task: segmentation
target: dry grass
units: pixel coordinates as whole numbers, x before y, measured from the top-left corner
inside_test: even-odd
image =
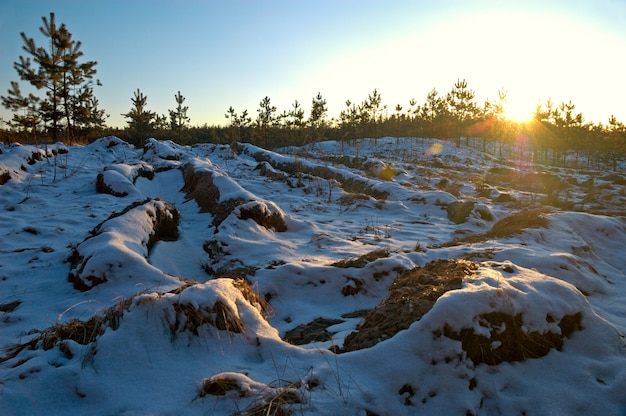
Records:
[[[184,331],[189,331],[198,336],[200,326],[207,324],[218,329],[234,333],[243,333],[245,329],[245,325],[237,313],[221,301],[217,301],[212,306],[196,307],[189,303],[174,303],[173,307],[176,313],[176,319],[170,326],[170,330],[173,337],[178,333]],[[254,288],[244,279],[233,279],[232,283],[242,294],[246,301],[258,310],[264,318],[270,317],[272,310],[270,304],[261,298]],[[179,294],[187,288],[196,284],[190,283],[172,293]]]
[[[579,313],[563,317],[558,325],[562,333],[545,332],[547,333],[529,332],[522,330],[523,324],[523,318],[521,314],[511,315],[501,312],[493,312],[478,316],[482,326],[486,326],[490,333],[489,337],[475,333],[473,328],[465,328],[460,331],[453,331],[446,325],[443,332],[444,336],[461,342],[466,355],[476,365],[483,363],[489,365],[496,365],[502,362],[510,362],[523,361],[530,358],[539,358],[548,354],[553,348],[560,351],[566,338],[576,331],[581,329],[582,315]],[[551,316],[547,316],[546,321],[555,322]],[[435,336],[441,336],[438,332]]]
[[[389,256],[390,250],[386,248],[382,249],[378,249],[354,259],[346,259],[335,262],[329,265],[333,267],[346,268],[363,268],[369,263],[381,258],[385,258]]]
[[[261,205],[256,204],[250,207],[240,207],[240,220],[253,219],[258,224],[268,229],[273,229],[277,232],[283,232],[287,230],[287,227],[284,216],[279,212],[275,212],[268,215]]]
[[[245,409],[236,411],[233,415],[242,416],[285,416],[294,414],[293,405],[306,403],[300,390],[304,388],[308,390],[318,385],[317,380],[310,380],[306,383],[300,382],[292,383],[280,380],[281,387],[276,387],[256,382],[244,376],[225,373],[216,375],[202,381],[197,397],[204,397],[208,395],[217,396],[228,396],[236,401],[243,398],[252,398],[253,400]],[[242,381],[241,377],[245,377],[245,387],[241,385]]]
[[[218,301],[211,307],[203,307],[197,308],[190,304],[177,303],[173,305],[176,315],[176,321],[169,327],[173,337],[177,332],[189,331],[197,336],[199,335],[198,328],[203,325],[208,324],[218,329],[236,333],[242,333],[245,327],[244,323],[238,315],[222,302]]]
[[[198,397],[204,397],[208,395],[219,396],[224,396],[234,392],[239,397],[243,397],[247,394],[241,387],[239,382],[235,379],[231,378],[228,375],[220,374],[219,375],[203,380],[198,393]]]
[[[10,360],[16,357],[25,349],[32,350],[39,348],[49,350],[57,346],[66,357],[71,358],[71,353],[64,341],[70,340],[82,345],[86,345],[94,342],[109,328],[116,330],[119,326],[121,318],[124,312],[131,304],[132,298],[124,299],[114,306],[105,310],[102,314],[93,317],[86,321],[82,321],[77,319],[72,319],[65,323],[58,323],[41,331],[32,331],[39,334],[25,343],[12,346],[4,350],[6,355],[0,358],[0,363]]]
[[[522,211],[500,220],[487,232],[463,237],[455,239],[438,247],[449,247],[467,243],[471,244],[483,242],[490,239],[505,238],[521,233],[530,228],[544,228],[549,226],[549,221],[544,214],[548,213],[550,209],[544,208],[536,208]]]
[[[264,318],[266,318],[272,315],[272,307],[268,302],[261,298],[258,292],[258,288],[251,285],[247,280],[241,278],[239,279],[234,279],[233,284],[242,294],[245,299],[253,306],[257,308],[261,313]]]
[[[421,267],[406,271],[396,278],[390,288],[388,297],[380,304],[366,314],[363,323],[358,327],[358,331],[350,333],[345,339],[343,348],[337,352],[347,352],[371,347],[383,340],[390,338],[401,330],[406,329],[430,310],[439,297],[450,290],[460,289],[464,278],[474,273],[477,268],[477,264],[466,261],[448,260],[436,260]]]
[[[303,401],[296,389],[287,387],[278,389],[269,397],[263,398],[255,402],[242,411],[235,414],[238,416],[290,416],[294,414],[294,411],[292,407],[293,404],[301,404]]]

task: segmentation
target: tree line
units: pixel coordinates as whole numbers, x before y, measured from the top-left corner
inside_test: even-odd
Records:
[[[0,97],[3,106],[12,112],[13,117],[1,131],[3,141],[37,142],[44,141],[84,142],[106,135],[115,135],[137,145],[149,137],[174,140],[182,144],[205,142],[225,143],[248,142],[267,148],[306,144],[321,140],[351,140],[364,137],[403,136],[449,139],[459,146],[464,139],[466,144],[502,149],[505,144],[525,143],[535,160],[553,164],[563,164],[572,154],[576,160],[584,156],[587,161],[609,161],[615,168],[618,161],[626,156],[626,126],[611,115],[607,124],[587,122],[572,102],[556,104],[549,100],[537,106],[532,121],[517,123],[505,118],[507,93],[501,88],[496,99],[478,103],[475,94],[466,81],[459,79],[445,95],[432,88],[421,104],[412,98],[405,107],[398,103],[392,109],[383,104],[381,94],[375,89],[360,103],[347,100],[338,117],[329,118],[327,102],[321,93],[313,96],[307,118],[302,104],[296,100],[288,110],[278,111],[267,95],[260,101],[254,117],[247,110],[237,111],[231,106],[225,111],[225,126],[192,126],[184,96],[179,91],[174,96],[175,107],[162,115],[148,109],[147,96],[137,89],[131,98],[131,109],[122,115],[127,119],[127,127],[120,129],[106,127],[106,112],[100,108],[93,88],[102,84],[95,78],[97,61],[82,61],[81,42],[74,40],[66,25],[56,25],[54,12],[48,17],[42,17],[43,25],[39,28],[47,42],[45,47],[37,46],[33,39],[21,33],[26,57],[20,56],[14,67],[21,81],[26,82],[38,93],[23,94],[17,81],[12,81],[6,95]]]

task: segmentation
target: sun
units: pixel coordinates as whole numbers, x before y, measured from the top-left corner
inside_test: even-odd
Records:
[[[534,109],[525,105],[517,104],[519,105],[514,105],[514,102],[509,104],[505,106],[503,117],[507,119],[514,122],[520,123],[524,123],[530,121],[534,115],[533,111]]]

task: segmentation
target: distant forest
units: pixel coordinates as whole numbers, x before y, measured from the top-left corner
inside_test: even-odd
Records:
[[[170,139],[181,144],[248,142],[269,149],[286,146],[308,144],[323,140],[350,140],[388,136],[401,137],[424,137],[448,140],[457,145],[463,143],[501,154],[504,144],[523,146],[533,161],[561,166],[572,159],[577,166],[580,159],[587,167],[602,165],[617,169],[617,162],[626,158],[626,125],[611,115],[607,124],[587,122],[572,102],[558,104],[548,101],[538,105],[531,120],[521,123],[505,119],[506,93],[502,88],[495,100],[478,103],[466,80],[458,80],[447,93],[441,94],[433,88],[421,104],[412,98],[405,107],[398,103],[393,109],[382,104],[382,97],[376,89],[360,102],[347,101],[338,117],[329,118],[327,102],[320,92],[312,99],[309,114],[306,118],[302,104],[296,100],[289,109],[279,111],[267,96],[261,100],[254,116],[245,109],[237,112],[231,105],[225,112],[225,124],[221,126],[192,126],[184,96],[179,91],[174,95],[173,108],[164,115],[149,110],[146,96],[138,88],[133,94],[126,114],[127,126],[122,129],[106,127],[106,111],[100,108],[93,89],[102,85],[95,77],[97,61],[82,61],[81,42],[75,40],[64,24],[56,25],[54,12],[48,17],[42,17],[43,24],[39,31],[48,39],[45,47],[37,46],[33,39],[21,33],[26,56],[20,56],[13,65],[20,80],[38,93],[23,94],[18,81],[12,81],[6,95],[0,97],[2,105],[13,113],[13,119],[4,120],[0,129],[0,141],[41,144],[62,141],[68,144],[85,143],[103,136],[114,135],[141,147],[146,138]]]

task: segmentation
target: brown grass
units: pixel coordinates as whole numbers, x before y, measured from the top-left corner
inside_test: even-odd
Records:
[[[488,231],[483,233],[457,238],[438,247],[449,247],[467,243],[471,244],[478,243],[497,238],[506,238],[521,233],[530,228],[545,228],[549,226],[549,220],[543,215],[550,211],[546,208],[536,208],[522,211],[500,220]]]
[[[414,322],[418,320],[430,310],[438,298],[448,291],[461,288],[462,280],[467,276],[473,274],[477,267],[475,263],[453,260],[437,260],[420,267],[406,271],[396,278],[390,288],[388,297],[380,304],[366,314],[363,323],[359,326],[357,331],[349,334],[344,341],[344,347],[337,352],[347,352],[371,347],[383,340],[390,338],[401,330],[406,329]]]
[[[273,229],[277,232],[283,232],[287,230],[287,227],[284,216],[277,212],[275,212],[270,215],[266,215],[266,213],[262,206],[257,204],[246,208],[241,207],[239,217],[241,220],[252,219],[258,224],[268,229]]]
[[[553,349],[561,350],[565,339],[577,330],[581,330],[582,313],[566,316],[558,323],[562,333],[547,332],[546,333],[522,331],[523,319],[522,314],[512,315],[501,312],[493,312],[478,316],[480,324],[488,325],[490,337],[475,333],[473,328],[465,328],[459,331],[452,331],[449,326],[444,327],[443,335],[449,338],[461,341],[463,349],[468,357],[476,365],[483,363],[489,365],[496,365],[502,362],[510,362],[523,361],[530,358],[539,358],[545,356]],[[555,321],[548,315],[545,319],[549,322]]]
[[[285,388],[276,389],[273,395],[269,397],[260,399],[241,412],[235,413],[239,416],[290,416],[294,414],[294,411],[292,407],[293,404],[301,404],[303,401],[298,393],[296,389],[287,387]]]
[[[254,401],[244,410],[235,412],[234,415],[241,416],[279,416],[294,415],[293,404],[304,404],[304,399],[298,389],[304,386],[299,382],[286,384],[284,387],[273,387],[270,385],[261,385],[251,390],[244,391],[238,380],[227,374],[219,374],[208,379],[203,380],[198,393],[197,397],[204,397],[208,395],[217,396],[236,396],[240,398],[256,396]],[[317,382],[313,380],[303,387],[309,389],[316,386]]]
[[[546,228],[549,224],[549,220],[543,215],[550,211],[543,208],[535,209],[525,210],[505,218],[497,222],[485,235],[488,238],[498,238],[509,237],[513,235],[518,234],[529,228]]]
[[[223,302],[218,301],[211,307],[196,308],[190,304],[177,303],[173,305],[176,315],[176,321],[169,327],[173,337],[177,332],[189,331],[197,336],[199,335],[198,328],[203,325],[207,324],[221,330],[237,333],[243,332],[245,326],[242,320],[227,306]]]
[[[239,278],[241,279],[234,279],[233,284],[242,294],[245,299],[252,305],[256,307],[261,313],[263,317],[267,319],[272,313],[272,309],[270,304],[259,296],[258,292],[247,280]]]
[[[346,268],[362,268],[366,266],[369,262],[372,262],[380,258],[385,258],[389,256],[390,250],[386,248],[382,249],[378,249],[354,259],[345,259],[329,264],[333,267]]]
[[[132,298],[124,299],[114,306],[105,310],[101,315],[94,316],[85,322],[74,318],[63,324],[58,323],[41,331],[32,331],[39,334],[25,343],[12,346],[4,350],[7,355],[0,357],[0,363],[15,358],[19,353],[25,349],[34,350],[38,348],[49,350],[57,345],[67,358],[71,353],[64,341],[71,340],[82,345],[86,345],[95,341],[109,328],[116,330],[119,326],[121,318],[124,312],[130,305]]]
[[[233,391],[240,397],[244,397],[245,393],[242,389],[237,380],[230,378],[226,375],[222,374],[203,380],[198,396],[200,397],[204,397],[208,395],[219,396],[224,396]]]

